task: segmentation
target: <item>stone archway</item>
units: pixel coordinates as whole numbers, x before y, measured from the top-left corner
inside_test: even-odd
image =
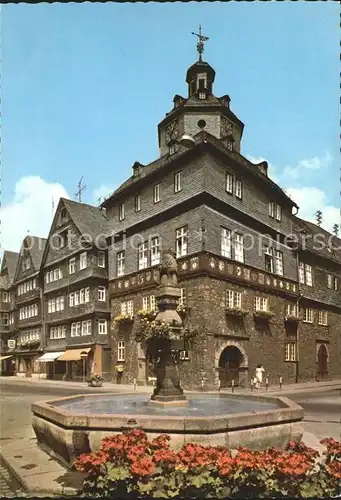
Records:
[[[316,369],[317,374],[317,378],[318,380],[325,379],[328,375],[328,350],[325,344],[319,344],[317,347],[317,371]]]
[[[244,348],[238,342],[229,342],[221,347],[216,354],[216,366],[218,379],[221,388],[233,385],[232,384],[232,380],[234,380],[234,385],[238,386],[242,381],[245,382],[242,378],[246,378],[241,376],[247,372],[248,364],[248,359]]]

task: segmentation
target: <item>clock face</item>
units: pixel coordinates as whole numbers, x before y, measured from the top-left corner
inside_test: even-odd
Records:
[[[175,120],[169,124],[166,129],[166,139],[167,143],[168,143],[177,139],[179,134],[178,127],[178,122],[179,121]]]
[[[228,136],[232,136],[233,128],[233,124],[227,120],[223,120],[222,123],[222,137]]]

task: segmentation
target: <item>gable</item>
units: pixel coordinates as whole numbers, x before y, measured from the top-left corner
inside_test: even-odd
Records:
[[[66,258],[80,248],[80,238],[81,234],[73,222],[68,214],[67,218],[60,224],[61,219],[58,217],[56,225],[52,226],[46,245],[46,247],[42,264],[44,267],[49,265],[59,259]]]
[[[34,266],[30,250],[26,248],[23,246],[20,253],[17,265],[17,267],[15,275],[15,281],[18,281],[24,279],[29,276],[36,272]]]

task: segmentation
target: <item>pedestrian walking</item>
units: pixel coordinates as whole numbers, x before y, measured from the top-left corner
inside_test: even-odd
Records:
[[[263,376],[265,372],[265,371],[264,367],[260,364],[258,364],[255,371],[256,387],[259,390],[263,381]]]

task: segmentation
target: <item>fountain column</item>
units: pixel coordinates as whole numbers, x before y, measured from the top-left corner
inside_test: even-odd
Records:
[[[188,402],[180,386],[180,382],[178,366],[174,361],[173,356],[176,349],[184,350],[183,339],[179,338],[183,326],[182,321],[177,311],[178,301],[181,295],[180,289],[177,284],[177,264],[174,254],[169,250],[162,252],[162,262],[160,268],[160,284],[157,289],[156,294],[156,301],[158,308],[158,313],[155,319],[156,323],[165,323],[170,329],[170,338],[157,338],[153,339],[153,346],[159,357],[156,370],[157,379],[155,388],[150,400],[149,404],[163,406],[187,406]]]

